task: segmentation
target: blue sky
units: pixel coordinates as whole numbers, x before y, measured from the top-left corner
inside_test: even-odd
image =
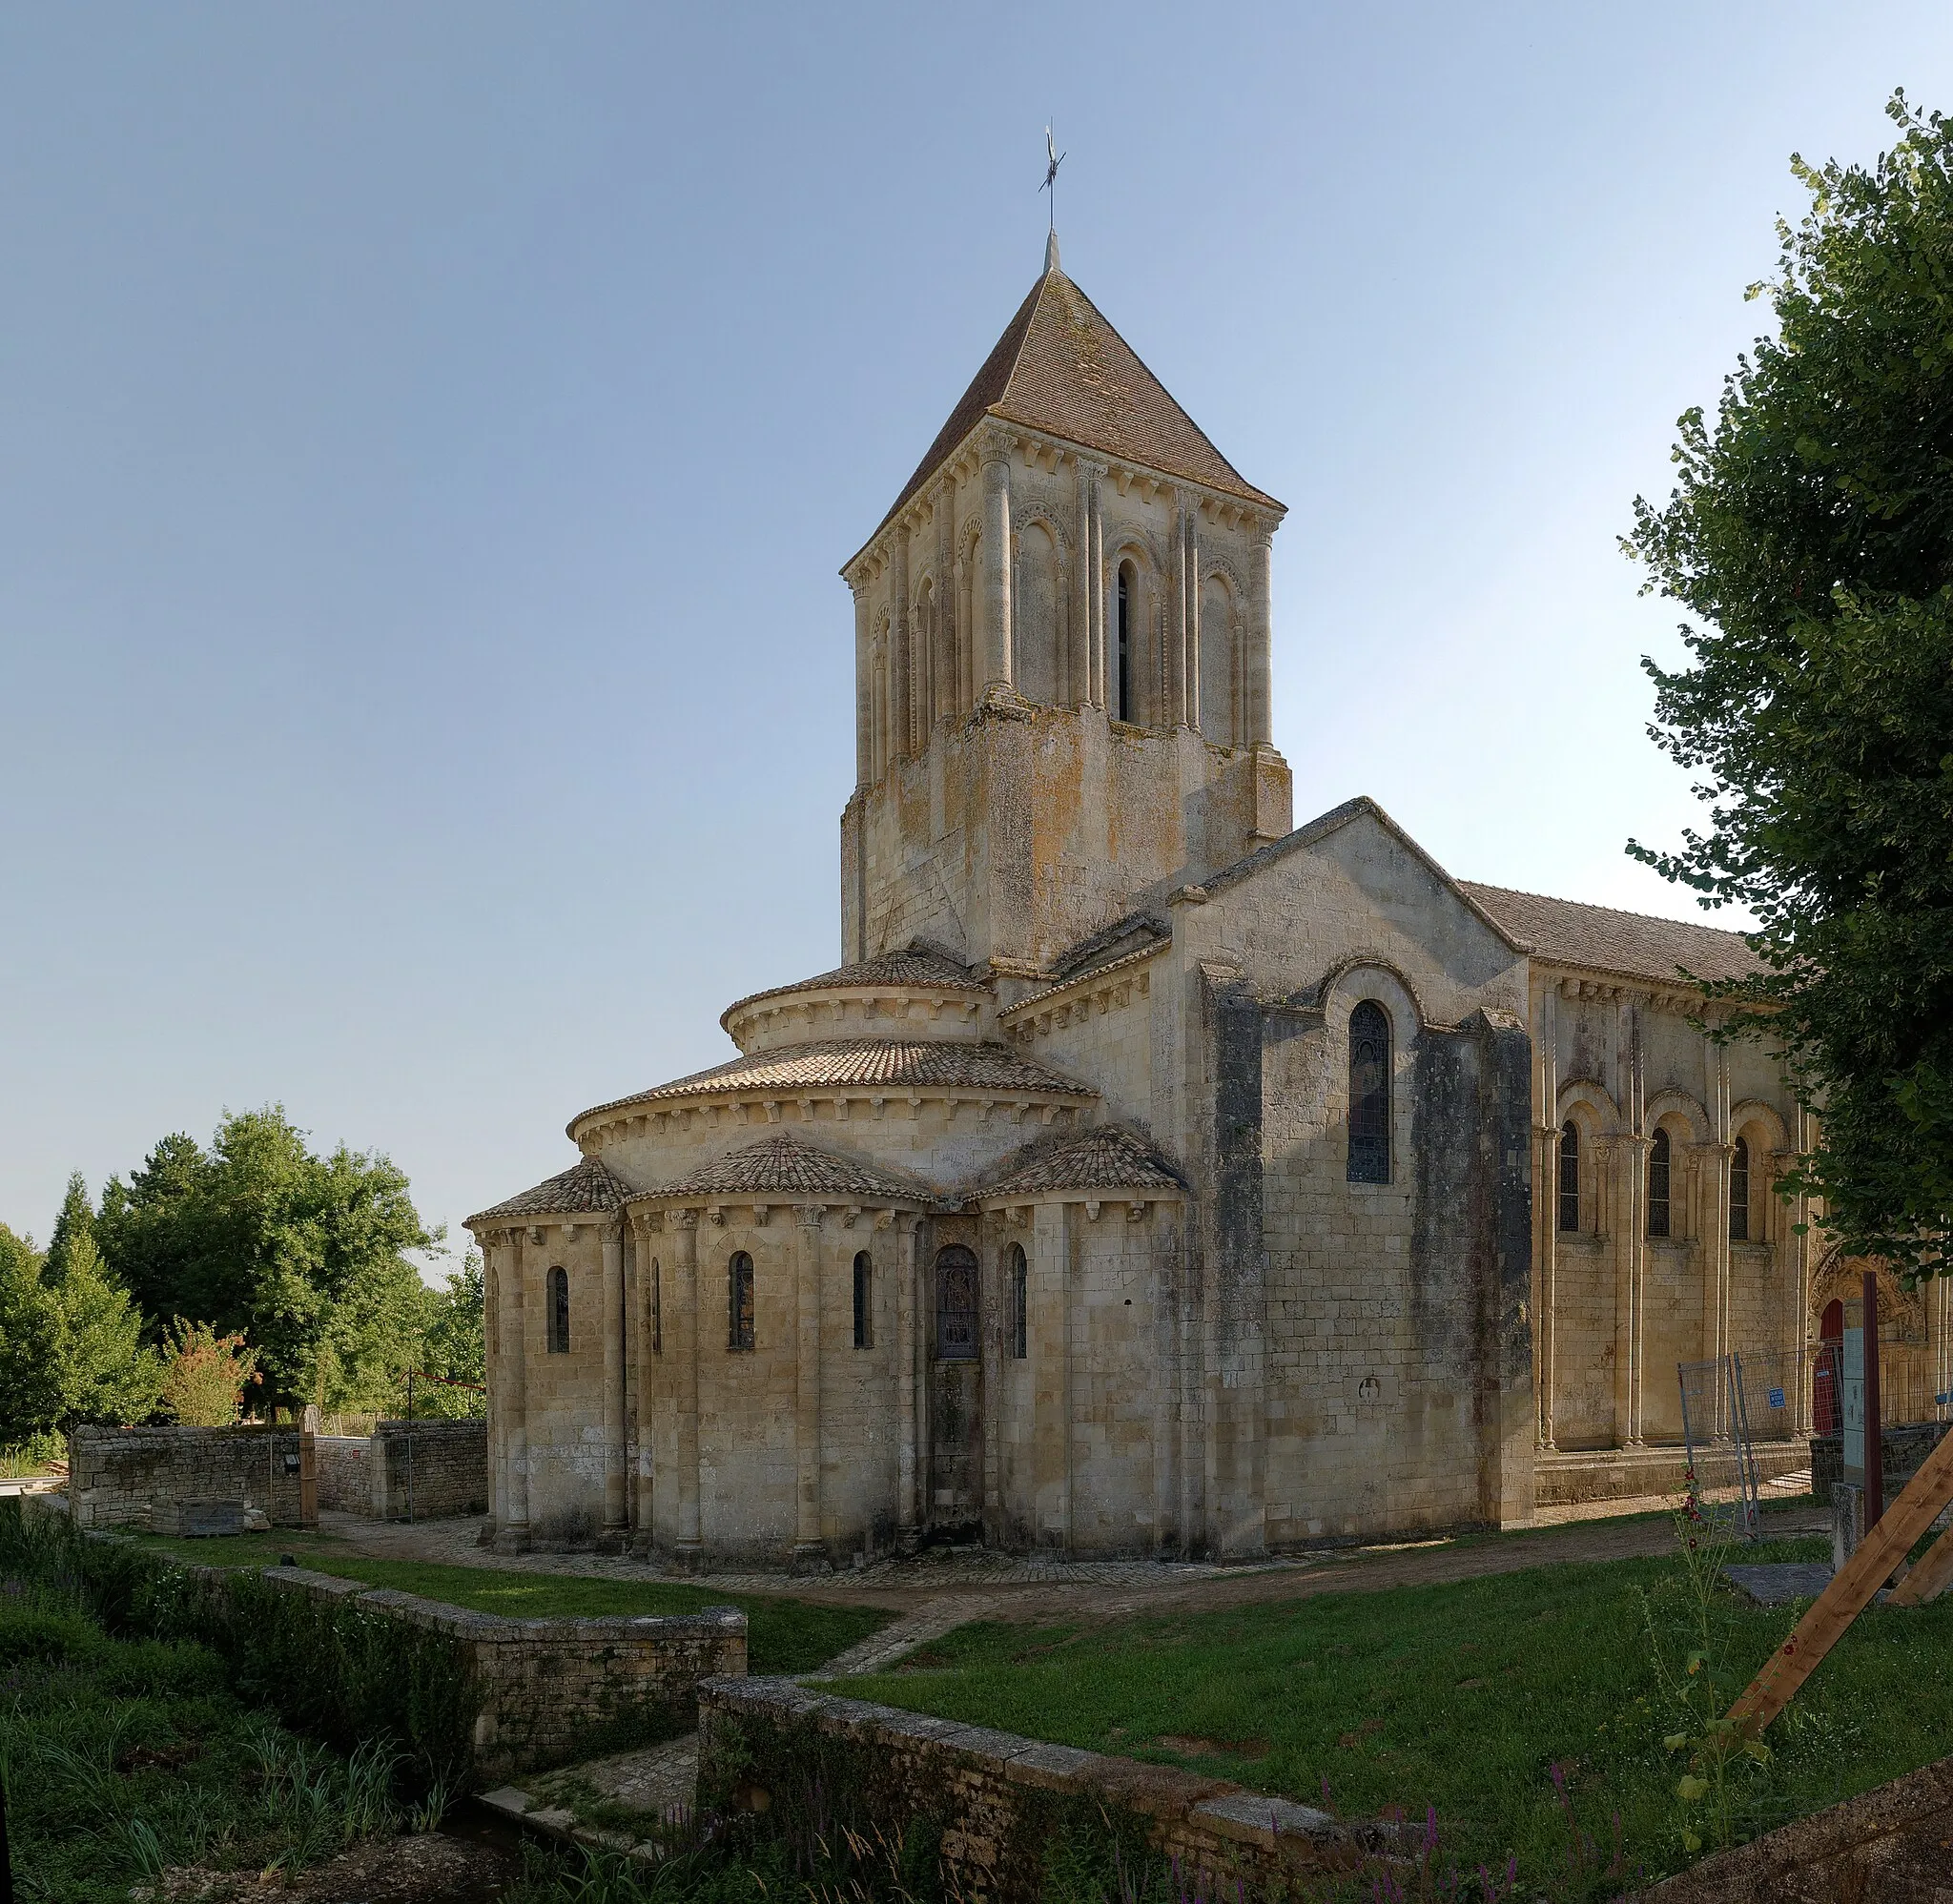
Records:
[[[45,1237],[69,1170],[127,1172],[160,1135],[276,1098],[320,1142],[386,1150],[446,1223],[567,1164],[572,1112],[727,1055],[716,1014],[737,993],[823,969],[838,957],[837,817],[853,776],[851,603],[834,570],[873,526],[1040,267],[1042,124],[1068,149],[1058,209],[1066,266],[1246,477],[1291,505],[1276,545],[1275,738],[1294,767],[1298,820],[1367,791],[1459,875],[1661,912],[1690,904],[1622,856],[1625,837],[1672,838],[1692,809],[1686,782],[1647,743],[1643,651],[1674,656],[1673,622],[1615,548],[1636,492],[1665,493],[1675,414],[1715,392],[1765,313],[1741,296],[1774,262],[1774,218],[1802,209],[1788,155],[1869,157],[1889,142],[1888,92],[1952,104],[1953,15],[1943,5],[1541,7],[703,8],[399,5],[11,8],[0,33],[0,1218]]]

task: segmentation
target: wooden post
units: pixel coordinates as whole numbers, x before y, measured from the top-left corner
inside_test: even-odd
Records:
[[[301,1528],[318,1528],[318,1515],[316,1437],[319,1428],[319,1411],[317,1403],[307,1403],[300,1418],[298,1443],[299,1465],[298,1480],[298,1524]]]
[[[1880,1382],[1879,1308],[1876,1274],[1868,1269],[1863,1273],[1862,1293],[1864,1361],[1865,1461],[1865,1528],[1868,1533],[1883,1514],[1881,1399]]]
[[[1775,1652],[1730,1710],[1729,1718],[1743,1722],[1746,1732],[1755,1737],[1778,1715],[1890,1575],[1953,1496],[1953,1434],[1943,1437],[1876,1527],[1868,1525],[1859,1547],[1807,1611],[1788,1640]]]
[[[1953,1529],[1947,1529],[1908,1571],[1888,1597],[1887,1605],[1893,1607],[1914,1607],[1923,1605],[1936,1598],[1953,1580]]]

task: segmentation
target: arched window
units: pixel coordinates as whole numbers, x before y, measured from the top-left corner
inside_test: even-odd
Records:
[[[752,1259],[748,1253],[739,1250],[730,1259],[728,1277],[729,1323],[728,1346],[730,1351],[752,1351],[755,1346],[754,1275]]]
[[[853,1262],[853,1346],[857,1349],[873,1348],[873,1321],[872,1292],[873,1264],[871,1254],[864,1250],[855,1254]]]
[[[1732,1240],[1746,1241],[1750,1239],[1750,1156],[1746,1139],[1738,1136],[1733,1147],[1730,1176],[1729,1235]]]
[[[1026,1255],[1021,1245],[1013,1243],[1007,1252],[1008,1284],[1010,1292],[1012,1355],[1017,1359],[1026,1359],[1028,1352],[1028,1267]]]
[[[662,1353],[662,1325],[661,1275],[659,1259],[654,1259],[651,1265],[650,1300],[650,1346],[653,1353]]]
[[[1579,1175],[1580,1169],[1580,1137],[1577,1124],[1570,1119],[1562,1126],[1559,1142],[1558,1177],[1558,1227],[1562,1232],[1577,1233],[1580,1228]]]
[[[551,1353],[568,1353],[570,1344],[569,1298],[566,1269],[560,1267],[551,1267],[548,1273],[547,1349]]]
[[[1666,1129],[1658,1129],[1654,1136],[1649,1154],[1648,1168],[1648,1212],[1647,1232],[1650,1237],[1666,1238],[1671,1235],[1671,1205],[1670,1200],[1672,1150],[1670,1137]]]
[[[1390,1037],[1388,1016],[1377,1002],[1366,999],[1353,1008],[1348,1024],[1348,1120],[1347,1180],[1354,1182],[1388,1183],[1390,1179]]]
[[[936,1259],[936,1353],[939,1360],[975,1360],[977,1356],[977,1261],[973,1252],[959,1245],[949,1245],[939,1252]]]
[[[1131,690],[1132,673],[1133,625],[1136,605],[1136,580],[1131,563],[1122,563],[1118,569],[1116,595],[1116,629],[1113,718],[1122,721],[1132,721],[1135,714]]]

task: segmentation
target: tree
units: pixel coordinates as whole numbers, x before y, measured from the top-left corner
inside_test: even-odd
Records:
[[[417,1387],[414,1402],[416,1415],[460,1417],[482,1413],[485,1361],[483,1260],[478,1250],[468,1249],[461,1269],[446,1276],[444,1291],[430,1292],[430,1312],[421,1341],[420,1368],[440,1381]]]
[[[46,1277],[57,1286],[66,1277],[70,1254],[78,1239],[93,1239],[93,1212],[85,1178],[80,1171],[71,1174],[62,1206],[56,1218],[46,1257]]]
[[[59,1412],[52,1370],[54,1320],[43,1277],[44,1259],[31,1242],[0,1223],[0,1448],[16,1446],[51,1430]]]
[[[1699,618],[1681,627],[1691,664],[1672,671],[1644,661],[1657,689],[1653,739],[1701,781],[1711,821],[1671,852],[1630,842],[1630,851],[1715,906],[1741,902],[1755,913],[1762,974],[1709,988],[1729,1009],[1728,1031],[1775,1043],[1819,1117],[1820,1140],[1785,1182],[1824,1199],[1824,1222],[1848,1252],[1886,1256],[1909,1277],[1951,1271],[1945,1242],[1953,1216],[1953,121],[1915,112],[1896,93],[1888,109],[1902,137],[1873,167],[1792,164],[1812,200],[1799,225],[1779,224],[1780,270],[1764,287],[1778,322],[1726,379],[1713,428],[1696,408],[1679,420],[1678,484],[1661,509],[1638,498],[1628,546],[1657,589]]]
[[[165,1363],[160,1399],[163,1411],[177,1423],[185,1425],[226,1426],[236,1423],[247,1388],[257,1382],[256,1353],[240,1335],[220,1336],[207,1325],[175,1318],[165,1339]]]
[[[126,1423],[143,1420],[154,1409],[162,1386],[160,1358],[144,1342],[145,1318],[126,1288],[111,1276],[92,1238],[84,1232],[70,1237],[65,1278],[47,1291],[54,1315],[52,1352],[59,1423],[64,1426],[78,1421]]]
[[[278,1399],[317,1401],[323,1406],[370,1405],[382,1400],[417,1356],[428,1296],[403,1253],[437,1243],[413,1207],[406,1177],[386,1157],[339,1148],[323,1158],[312,1152],[280,1105],[225,1116],[207,1151],[180,1133],[163,1140],[127,1184],[110,1179],[96,1226],[105,1253],[153,1313],[189,1317],[225,1334],[242,1334],[257,1352],[267,1389]]]

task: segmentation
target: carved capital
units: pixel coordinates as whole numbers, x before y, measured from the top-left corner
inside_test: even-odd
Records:
[[[665,1219],[668,1227],[679,1232],[694,1230],[698,1222],[699,1213],[697,1209],[681,1209],[665,1212]]]
[[[795,1205],[795,1218],[803,1229],[817,1229],[821,1226],[825,1214],[824,1205],[811,1203]]]

